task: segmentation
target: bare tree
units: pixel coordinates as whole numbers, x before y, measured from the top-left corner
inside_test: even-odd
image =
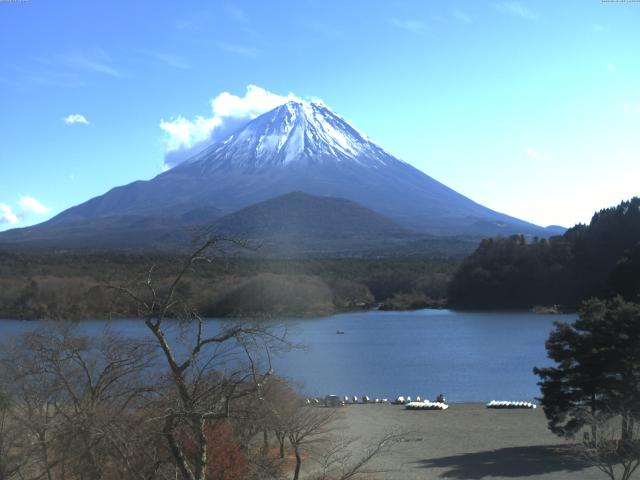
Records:
[[[376,441],[366,446],[358,457],[354,454],[355,444],[359,439],[357,438],[341,437],[333,441],[329,445],[315,460],[320,466],[320,471],[312,476],[312,480],[347,480],[380,473],[386,471],[379,468],[368,468],[372,461],[376,458],[387,453],[396,445],[406,437],[408,432],[394,431],[386,433]]]
[[[159,471],[166,458],[157,442],[152,441],[154,426],[143,413],[146,404],[154,394],[154,388],[146,383],[153,360],[153,350],[146,345],[107,335],[100,339],[77,336],[68,328],[56,328],[46,333],[33,332],[24,335],[3,359],[5,381],[11,381],[14,401],[13,422],[21,427],[28,440],[20,451],[23,458],[30,459],[21,476],[33,479],[97,479],[116,478],[141,480],[149,478],[163,478]]]
[[[598,468],[612,480],[629,480],[640,465],[640,428],[637,422],[630,421],[633,417],[629,414],[620,416],[605,412],[601,412],[590,416],[587,421],[587,430],[583,432],[583,441],[575,446],[575,452],[579,457]],[[590,432],[598,432],[594,435]]]
[[[181,477],[185,480],[205,480],[207,473],[209,442],[214,441],[206,435],[207,426],[231,416],[233,402],[240,398],[255,394],[271,370],[269,362],[269,351],[283,344],[283,339],[260,325],[230,322],[219,328],[207,329],[203,318],[176,294],[185,277],[200,262],[212,262],[211,252],[223,241],[219,237],[208,240],[185,259],[175,276],[166,286],[158,286],[153,279],[153,267],[145,280],[137,284],[110,286],[134,302],[141,318],[155,340],[162,354],[174,392],[162,416],[164,424],[162,432]],[[170,335],[169,328],[178,325],[183,342],[176,342]],[[262,357],[266,359],[266,365],[260,370]]]
[[[288,430],[292,424],[290,415],[300,407],[301,401],[299,396],[286,381],[276,377],[272,377],[263,390],[263,392],[260,412],[262,417],[262,426],[265,431],[273,433],[278,444],[279,456],[281,459],[285,459],[285,445],[288,438]]]
[[[363,447],[359,448],[360,453],[356,455],[358,438],[341,436],[336,438],[333,433],[335,429],[334,422],[340,419],[339,410],[330,408],[308,406],[299,401],[297,408],[289,413],[287,430],[287,437],[294,451],[296,461],[292,480],[299,480],[304,454],[308,454],[319,466],[319,470],[310,473],[309,478],[316,480],[347,480],[369,475],[383,473],[383,469],[368,468],[374,459],[390,451],[392,447],[398,444],[409,433],[400,431],[388,432]]]
[[[14,407],[12,400],[0,384],[0,480],[6,480],[11,478],[19,472],[25,465],[27,460],[22,454],[19,448],[26,439],[16,427],[15,423],[12,418],[12,411]]]
[[[298,480],[300,472],[304,452],[309,452],[313,449],[328,441],[329,425],[334,418],[336,411],[333,409],[329,409],[312,407],[299,402],[298,407],[289,414],[286,430],[288,439],[294,451],[296,463],[293,476],[293,480]]]

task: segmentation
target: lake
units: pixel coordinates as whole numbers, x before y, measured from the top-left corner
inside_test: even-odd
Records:
[[[442,391],[450,402],[502,400],[531,400],[538,395],[537,378],[532,372],[533,367],[551,365],[543,345],[556,320],[568,322],[575,320],[576,315],[540,315],[519,312],[484,313],[426,309],[406,312],[390,312],[374,311],[342,314],[321,318],[287,321],[290,339],[308,346],[303,350],[293,350],[273,359],[275,373],[293,381],[308,395],[322,396],[329,394],[394,398],[399,395],[434,399]],[[46,322],[28,322],[12,320],[0,320],[0,336],[5,336],[41,326],[46,328]],[[112,328],[125,335],[139,337],[148,333],[140,320],[119,320],[112,323]],[[106,321],[87,320],[80,324],[81,332],[99,336],[105,327]]]

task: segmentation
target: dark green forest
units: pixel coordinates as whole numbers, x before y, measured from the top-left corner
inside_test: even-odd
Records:
[[[522,236],[516,236],[483,240],[477,250],[462,262],[448,287],[448,304],[457,308],[504,309],[531,308],[540,305],[557,305],[565,309],[576,309],[582,300],[593,297],[608,298],[618,294],[631,301],[637,301],[640,293],[640,198],[636,197],[615,207],[604,209],[594,214],[589,225],[579,224],[568,230],[564,235],[545,239],[536,238],[529,240]]]
[[[184,279],[179,295],[188,299],[204,316],[299,316],[324,315],[342,311],[369,309],[376,307],[387,309],[407,309],[442,305],[450,279],[458,264],[458,259],[315,259],[311,260],[234,258],[221,256],[192,268]],[[130,254],[111,252],[89,254],[77,253],[32,253],[0,252],[0,318],[19,318],[74,319],[137,316],[136,306],[114,294],[108,285],[126,282],[145,282],[152,267],[152,277],[161,285],[173,276],[183,260],[173,255]]]

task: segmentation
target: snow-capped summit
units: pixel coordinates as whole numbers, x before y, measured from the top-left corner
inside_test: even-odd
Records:
[[[253,205],[294,192],[316,196],[347,199],[387,218],[403,228],[427,234],[488,236],[518,233],[548,237],[548,232],[537,226],[489,209],[471,200],[388,153],[321,102],[290,101],[248,122],[222,142],[211,145],[190,159],[148,181],[139,181],[119,187],[63,212],[48,222],[46,228],[60,228],[117,218],[135,219],[136,226],[142,219],[199,218],[203,223],[212,221],[215,217],[232,214]],[[289,197],[287,202],[306,197]]]
[[[309,102],[300,100],[288,102],[254,119],[232,135],[225,141],[211,146],[191,159],[189,163],[201,162],[203,169],[208,170],[224,166],[241,166],[255,168],[271,166],[285,166],[292,163],[317,164],[348,161],[366,165],[385,165],[389,162],[398,161],[318,100]]]

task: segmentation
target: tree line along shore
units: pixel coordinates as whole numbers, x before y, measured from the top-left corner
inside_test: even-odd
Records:
[[[188,299],[203,316],[214,317],[298,317],[328,315],[339,312],[376,308],[393,309],[412,309],[443,305],[448,285],[459,260],[455,259],[413,259],[263,260],[219,257],[208,263],[199,265],[186,274],[177,293],[182,299]],[[160,286],[169,282],[181,260],[178,256],[110,253],[30,253],[0,252],[0,317],[18,319],[66,319],[135,317],[137,313],[135,305],[108,288],[110,284],[145,279],[151,268]]]
[[[634,198],[617,206],[596,212],[589,225],[576,225],[563,235],[544,239],[516,235],[483,240],[469,257],[431,258],[427,256],[407,258],[271,259],[220,256],[187,272],[177,295],[189,299],[202,315],[212,317],[297,317],[327,315],[339,312],[377,308],[394,310],[439,307],[466,309],[518,309],[542,312],[577,311],[582,300],[589,298],[612,298],[619,295],[632,302],[640,296],[640,198]],[[171,278],[182,257],[177,255],[110,252],[0,252],[0,317],[20,319],[67,319],[131,317],[136,315],[135,305],[117,296],[108,287],[111,283],[144,279],[151,268],[160,285]]]

